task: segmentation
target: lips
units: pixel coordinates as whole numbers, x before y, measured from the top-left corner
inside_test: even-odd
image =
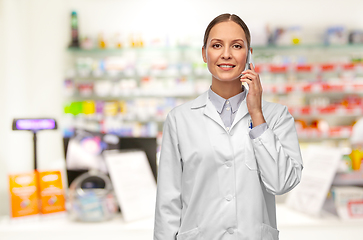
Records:
[[[217,66],[223,70],[229,70],[233,69],[236,65],[230,64],[218,64]]]

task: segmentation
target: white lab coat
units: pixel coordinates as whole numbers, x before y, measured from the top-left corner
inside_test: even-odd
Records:
[[[279,233],[276,226],[275,195],[286,193],[293,188],[300,182],[303,165],[293,117],[289,113],[286,106],[263,101],[262,108],[265,119],[269,127],[261,136],[255,139],[250,139],[248,126],[250,119],[245,99],[241,104],[229,132],[226,130],[220,116],[209,99],[207,91],[196,99],[175,108],[169,113],[164,125],[163,135],[158,175],[154,235],[154,240],[277,240]]]

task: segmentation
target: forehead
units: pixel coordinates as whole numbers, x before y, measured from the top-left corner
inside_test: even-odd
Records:
[[[222,22],[215,25],[210,31],[208,39],[210,40],[214,38],[216,38],[224,40],[233,40],[238,38],[242,38],[246,43],[246,37],[244,31],[240,25],[232,21],[225,21],[227,22]]]

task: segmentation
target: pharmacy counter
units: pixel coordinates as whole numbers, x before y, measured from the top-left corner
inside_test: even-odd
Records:
[[[72,222],[65,218],[45,218],[31,221],[27,220],[20,222],[13,222],[4,217],[0,221],[0,240],[18,240],[22,239],[31,240],[48,238],[54,240],[79,240],[83,239],[92,240],[111,240],[115,239],[120,240],[152,240],[153,234],[153,218],[143,220],[131,223],[124,223],[121,217],[117,217],[111,221],[102,223],[88,223]],[[335,216],[326,214],[319,218],[314,218],[290,209],[281,203],[277,205],[278,226],[281,240],[307,240],[319,240],[323,239],[336,240],[351,240],[362,239],[363,233],[363,219],[348,221],[342,221]]]

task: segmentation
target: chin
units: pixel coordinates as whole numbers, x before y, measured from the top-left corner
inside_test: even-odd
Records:
[[[214,76],[214,78],[220,81],[225,82],[230,82],[238,80],[238,82],[240,77],[238,76],[228,77]]]

